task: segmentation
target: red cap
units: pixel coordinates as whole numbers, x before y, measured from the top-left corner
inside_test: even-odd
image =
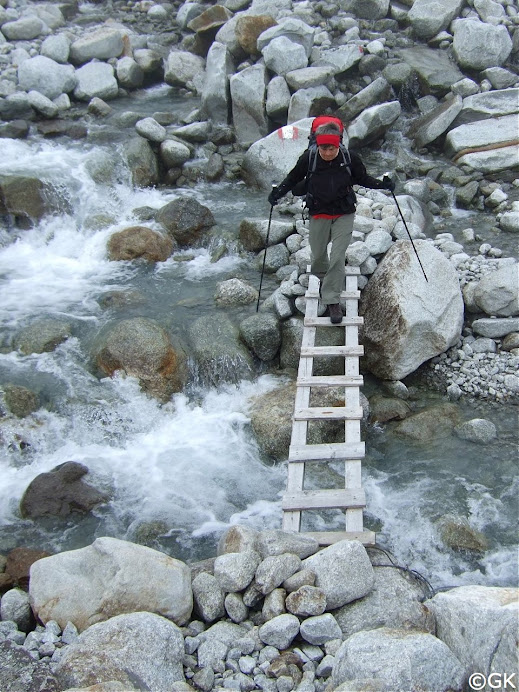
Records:
[[[318,146],[325,145],[332,145],[338,148],[340,145],[340,135],[330,134],[320,134],[316,136],[316,142]]]

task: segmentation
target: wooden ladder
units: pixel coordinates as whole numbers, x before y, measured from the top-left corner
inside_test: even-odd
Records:
[[[283,529],[289,531],[301,531],[301,512],[307,510],[330,509],[342,509],[345,513],[345,531],[309,532],[305,534],[315,537],[321,545],[329,545],[342,539],[359,540],[365,545],[375,545],[375,533],[363,529],[363,512],[366,502],[361,480],[361,460],[366,450],[360,435],[360,424],[363,414],[360,402],[360,388],[364,380],[359,373],[359,358],[363,353],[363,347],[358,345],[358,329],[364,319],[358,316],[358,302],[360,295],[357,282],[360,271],[358,267],[346,267],[346,290],[341,293],[341,298],[346,300],[346,314],[341,323],[333,325],[328,317],[318,317],[319,283],[318,278],[310,274],[308,290],[305,295],[306,305],[288,463],[287,490],[282,499],[283,519]],[[345,489],[304,490],[305,464],[331,461],[343,460],[345,464]],[[308,424],[310,420],[344,420],[345,443],[307,444]],[[310,407],[310,396],[312,388],[335,387],[344,387],[344,406],[334,407]],[[344,375],[313,376],[312,372],[315,356],[344,356]],[[345,329],[344,346],[315,346],[316,330],[325,327],[337,327]]]

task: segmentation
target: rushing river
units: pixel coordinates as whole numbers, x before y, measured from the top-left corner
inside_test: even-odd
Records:
[[[192,381],[187,391],[163,406],[143,394],[133,378],[98,379],[93,373],[91,355],[99,331],[112,320],[132,316],[152,317],[173,333],[182,333],[191,320],[214,309],[213,296],[216,283],[237,274],[258,286],[259,274],[254,258],[241,253],[236,242],[240,220],[245,216],[265,216],[268,210],[263,194],[248,189],[242,184],[200,184],[191,189],[133,189],[119,149],[122,143],[106,144],[101,129],[96,144],[0,140],[0,172],[32,175],[52,182],[68,199],[67,213],[45,218],[35,229],[20,231],[0,229],[0,382],[24,385],[39,393],[43,406],[26,419],[0,418],[0,553],[22,544],[57,551],[84,546],[102,534],[142,542],[186,560],[211,556],[221,531],[232,523],[246,523],[259,529],[281,526],[280,496],[285,486],[286,465],[274,465],[261,456],[247,420],[251,396],[279,386],[281,378],[266,373],[253,381],[207,389]],[[400,562],[422,572],[436,586],[469,583],[509,585],[517,582],[516,554],[517,492],[515,437],[518,422],[511,407],[463,403],[465,417],[491,417],[498,429],[498,442],[488,447],[475,446],[452,437],[423,448],[395,442],[382,427],[369,430],[364,479],[368,500],[367,524],[378,532],[380,544],[391,550]],[[180,252],[158,265],[107,261],[106,244],[111,234],[139,221],[133,211],[143,206],[158,209],[179,194],[193,195],[212,210],[218,224],[210,247]],[[114,499],[88,517],[33,522],[20,519],[18,507],[25,488],[34,477],[70,459],[86,464],[101,486],[109,487]],[[73,336],[51,353],[23,356],[12,348],[13,335],[32,320],[45,316],[65,318],[73,325]],[[489,539],[489,550],[479,559],[452,553],[441,544],[436,521],[445,513],[464,516]],[[230,252],[214,263],[211,250],[224,240]],[[124,306],[113,302],[114,291],[125,291],[133,298]],[[252,306],[233,312],[237,318],[254,312]],[[341,526],[334,514],[326,518],[330,527]],[[326,517],[313,518],[312,528],[322,527]],[[272,279],[266,279],[265,292],[275,285]],[[327,473],[339,478],[339,467]],[[423,393],[432,400],[439,395]]]

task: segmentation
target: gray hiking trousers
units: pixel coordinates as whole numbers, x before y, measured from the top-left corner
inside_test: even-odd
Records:
[[[321,280],[321,294],[322,302],[328,305],[340,302],[340,291],[344,290],[345,270],[345,253],[351,239],[355,214],[344,214],[336,219],[327,219],[311,217],[309,224],[309,240],[311,252],[311,272]],[[328,258],[327,248],[331,240],[331,246],[330,257]]]

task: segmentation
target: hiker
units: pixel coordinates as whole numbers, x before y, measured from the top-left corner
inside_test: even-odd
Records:
[[[343,314],[339,301],[345,278],[345,254],[352,235],[356,198],[352,185],[359,185],[374,189],[395,190],[395,184],[388,178],[382,181],[368,175],[359,156],[341,147],[341,126],[331,118],[329,122],[319,125],[315,131],[317,150],[315,162],[311,163],[312,146],[305,151],[283,181],[268,196],[269,203],[273,206],[289,191],[299,194],[304,193],[300,186],[306,187],[306,202],[310,216],[309,237],[311,252],[311,272],[321,280],[321,300],[327,305],[331,322],[337,324],[341,322]],[[331,252],[328,260],[327,247],[331,240]]]

